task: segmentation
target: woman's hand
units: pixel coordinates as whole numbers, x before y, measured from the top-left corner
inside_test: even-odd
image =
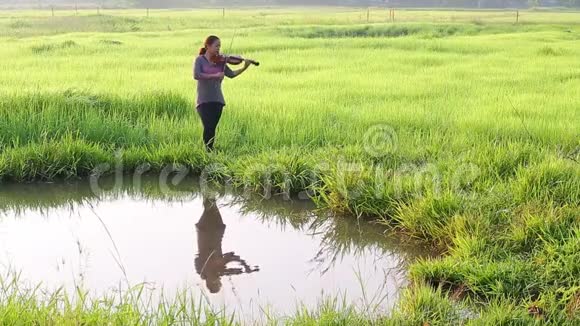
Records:
[[[224,72],[217,72],[219,73],[215,73],[214,76],[215,79],[223,80],[224,78]]]

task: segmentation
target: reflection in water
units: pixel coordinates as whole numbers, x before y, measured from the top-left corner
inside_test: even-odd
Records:
[[[86,182],[53,184],[13,185],[0,184],[0,269],[10,265],[31,283],[74,291],[80,280],[84,288],[96,294],[107,293],[124,279],[131,285],[146,282],[170,295],[182,289],[191,289],[193,294],[217,307],[255,317],[267,308],[276,314],[293,313],[297,304],[315,308],[322,297],[330,296],[355,306],[368,299],[387,312],[396,302],[399,289],[407,284],[406,267],[409,261],[424,254],[424,248],[403,241],[397,236],[386,236],[380,228],[349,217],[338,217],[315,211],[310,201],[258,200],[234,193],[213,197],[201,191],[194,179],[173,185],[169,192],[160,188],[158,179],[145,179],[137,186],[126,182],[117,187],[103,180],[100,185],[106,190],[95,194]],[[119,262],[125,267],[126,275],[116,267]],[[98,213],[103,223],[94,217]]]
[[[204,209],[200,219],[196,225],[197,232],[198,254],[195,260],[195,267],[196,271],[205,282],[206,286],[211,293],[218,293],[222,286],[220,276],[226,276],[237,275],[245,273],[251,273],[259,271],[259,266],[251,267],[242,259],[233,252],[223,254],[222,249],[222,242],[226,226],[223,222],[216,200],[212,197],[204,197],[203,204]],[[237,267],[233,268],[226,266],[231,263],[239,263],[241,268]]]

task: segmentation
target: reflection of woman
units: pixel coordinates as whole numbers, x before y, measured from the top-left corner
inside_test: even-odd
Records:
[[[215,200],[215,199],[204,198],[204,210],[202,215],[196,226],[197,230],[198,250],[198,255],[195,259],[195,265],[196,271],[206,282],[206,286],[211,293],[217,293],[221,288],[221,276],[235,275],[259,271],[258,267],[250,267],[243,259],[231,252],[224,254],[222,252],[222,241],[226,227],[223,221]],[[242,268],[228,268],[227,263],[236,262],[240,264]]]

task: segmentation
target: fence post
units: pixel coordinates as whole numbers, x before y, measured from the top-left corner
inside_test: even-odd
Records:
[[[370,19],[370,8],[367,7],[367,23],[369,23]]]
[[[78,6],[76,2],[75,5],[75,15],[78,15]]]
[[[56,16],[54,14],[54,6],[51,6],[51,9],[52,17]]]
[[[226,19],[225,18],[225,8],[226,7],[222,8],[222,18]]]
[[[146,11],[146,16],[149,17],[149,8],[147,8]]]
[[[101,7],[97,6],[97,15],[100,15],[100,8]]]
[[[516,10],[516,23],[519,23],[519,10]]]

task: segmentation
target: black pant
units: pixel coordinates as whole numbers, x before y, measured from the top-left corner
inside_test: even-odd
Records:
[[[213,150],[214,144],[214,140],[217,126],[221,116],[223,109],[224,104],[217,102],[209,102],[201,104],[197,107],[198,114],[200,115],[204,127],[203,134],[203,140],[207,150],[209,151]]]

